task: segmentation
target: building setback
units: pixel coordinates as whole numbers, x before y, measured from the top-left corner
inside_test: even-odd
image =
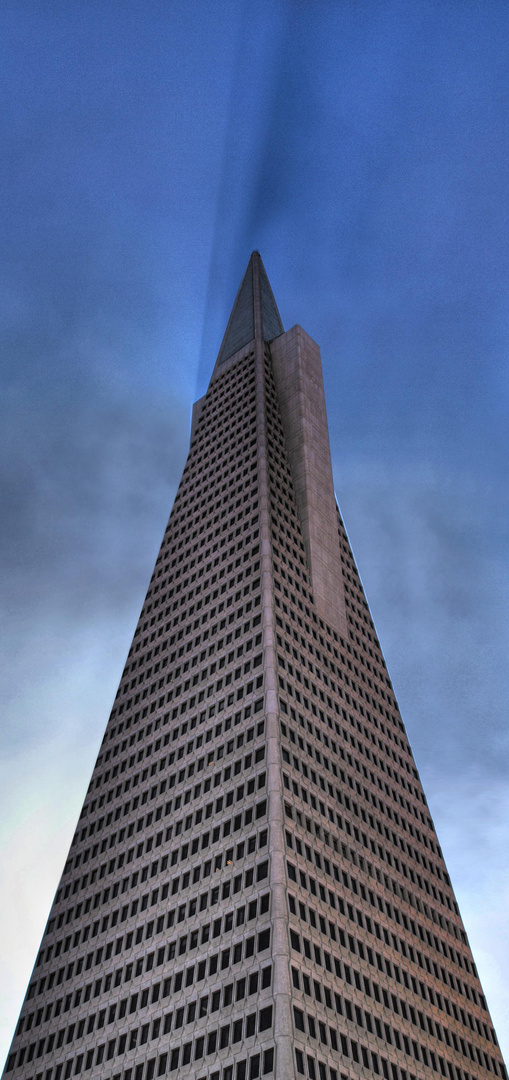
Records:
[[[159,1076],[198,1080],[348,1080],[367,1076],[387,1080],[507,1078],[477,972],[334,495],[319,349],[298,325],[285,334],[260,257],[253,252],[232,312],[207,393],[194,407],[189,455],[27,992],[4,1074],[10,1080],[150,1080]]]

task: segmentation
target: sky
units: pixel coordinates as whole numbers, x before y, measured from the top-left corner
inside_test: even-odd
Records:
[[[299,322],[321,347],[337,495],[503,1051],[509,1058],[509,759],[507,662],[509,629],[507,420],[509,320],[509,6],[497,0],[206,0],[73,0],[6,1],[0,6],[1,274],[0,470],[2,591],[0,818],[0,1061],[7,1050],[186,457],[191,404],[207,386],[235,294],[252,249],[260,249],[286,329]]]

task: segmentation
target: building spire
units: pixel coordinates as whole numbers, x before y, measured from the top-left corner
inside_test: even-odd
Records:
[[[217,366],[255,339],[259,333],[263,340],[269,341],[283,333],[284,329],[259,252],[254,251],[251,255],[246,271],[235,300],[217,360]]]

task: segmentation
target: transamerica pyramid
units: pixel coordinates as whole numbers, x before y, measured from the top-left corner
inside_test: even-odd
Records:
[[[240,287],[206,394],[194,407],[189,455],[27,992],[4,1074],[13,1080],[153,1080],[156,1076],[192,1080],[352,1080],[363,1077],[398,1080],[507,1078],[497,1040],[334,494],[319,349],[299,325],[285,333],[260,256],[254,252]]]

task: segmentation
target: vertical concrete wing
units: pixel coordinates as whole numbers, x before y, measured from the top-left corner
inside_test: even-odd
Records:
[[[338,524],[333,482],[320,353],[316,343],[297,325],[271,342],[271,353],[274,375],[304,541],[308,557],[314,598],[318,612],[325,622],[343,636],[347,635],[344,588],[339,559]]]

